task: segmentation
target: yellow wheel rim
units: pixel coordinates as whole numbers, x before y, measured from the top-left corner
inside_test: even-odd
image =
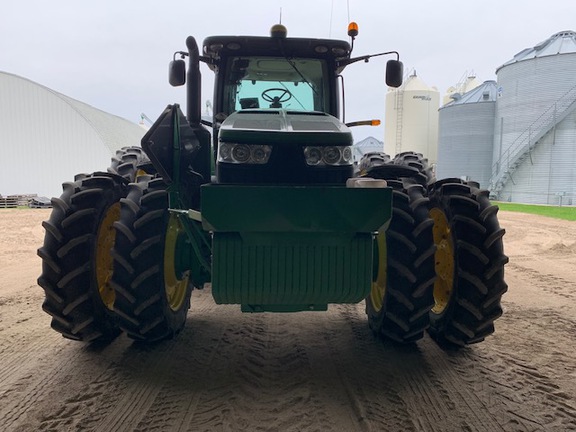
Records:
[[[176,215],[171,215],[168,223],[165,242],[164,265],[164,278],[166,297],[170,308],[174,311],[178,311],[182,306],[186,297],[189,275],[188,271],[179,277],[176,270],[176,262],[178,251],[178,241],[179,237],[185,234],[182,226]]]
[[[449,303],[453,292],[455,263],[454,262],[454,247],[450,227],[444,212],[437,208],[430,209],[430,217],[434,220],[433,234],[436,247],[435,258],[435,270],[437,277],[434,286],[434,296],[435,304],[432,310],[433,313],[440,314],[445,310]]]
[[[383,305],[386,288],[387,274],[387,260],[386,237],[384,232],[380,232],[377,236],[378,267],[376,280],[372,282],[370,294],[370,300],[375,311],[378,312],[382,309]]]
[[[120,218],[120,203],[116,203],[108,208],[99,227],[96,239],[96,263],[95,270],[99,294],[102,301],[107,308],[112,311],[115,299],[115,293],[109,282],[112,276],[113,270],[113,260],[110,252],[114,244],[116,236],[116,232],[112,224]]]

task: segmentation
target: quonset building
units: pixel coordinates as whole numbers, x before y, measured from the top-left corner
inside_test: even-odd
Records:
[[[66,181],[72,181],[77,173],[103,171],[110,165],[111,157],[123,146],[140,145],[140,141],[145,132],[143,128],[122,118],[109,114],[59,93],[20,76],[0,71],[0,146],[2,154],[0,158],[0,195],[35,194],[42,196],[59,196],[62,190],[60,185]]]
[[[487,82],[480,88],[475,89],[440,110],[438,176],[469,177],[480,182],[481,186],[489,189],[493,198],[506,201],[543,204],[576,204],[576,31],[561,31],[538,45],[523,50],[496,70],[497,83]]]

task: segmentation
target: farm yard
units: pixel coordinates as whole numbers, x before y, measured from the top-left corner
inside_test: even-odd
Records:
[[[427,336],[414,345],[401,347],[374,338],[368,327],[363,302],[357,305],[332,305],[327,312],[305,312],[293,314],[242,314],[238,306],[215,305],[209,290],[194,291],[185,329],[177,338],[151,346],[139,345],[123,335],[108,344],[85,344],[66,340],[50,329],[50,317],[42,311],[43,291],[36,283],[42,260],[35,254],[45,235],[41,223],[51,212],[46,209],[1,209],[0,214],[0,423],[3,431],[232,431],[236,430],[297,431],[576,431],[576,222],[503,211],[499,213],[500,224],[508,231],[503,240],[510,261],[505,270],[509,289],[503,299],[504,315],[496,321],[496,333],[483,342],[460,350],[442,349]]]

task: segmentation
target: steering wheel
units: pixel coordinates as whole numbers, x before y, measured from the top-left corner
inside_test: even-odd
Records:
[[[282,108],[282,102],[286,102],[292,98],[292,95],[289,90],[281,88],[272,88],[266,90],[262,92],[261,96],[265,101],[270,102],[270,108]],[[279,92],[278,96],[273,96],[268,93],[273,92]]]

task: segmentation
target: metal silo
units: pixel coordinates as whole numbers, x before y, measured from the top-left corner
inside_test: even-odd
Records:
[[[498,93],[495,124],[492,175],[490,188],[493,196],[499,199],[519,202],[553,204],[576,204],[576,31],[562,31],[537,45],[519,52],[514,58],[497,69]]]
[[[353,154],[354,162],[358,162],[365,154],[373,152],[382,152],[384,147],[384,142],[380,141],[375,138],[370,136],[354,144],[353,149]]]
[[[492,162],[495,107],[497,92],[497,85],[495,81],[486,81],[480,86],[454,99],[453,102],[441,108],[439,112],[439,138],[438,147],[437,178],[455,177],[469,179],[479,182],[482,187],[487,188],[490,180]]]
[[[392,156],[405,151],[413,151],[421,153],[427,158],[431,164],[435,164],[437,159],[439,93],[437,89],[429,87],[414,72],[399,89],[390,89],[386,97],[385,134],[384,151]]]
[[[475,75],[474,73],[470,73],[466,72],[463,76],[458,83],[448,88],[443,98],[442,104],[446,105],[452,102],[454,95],[462,95],[468,92],[481,85],[482,83]]]

